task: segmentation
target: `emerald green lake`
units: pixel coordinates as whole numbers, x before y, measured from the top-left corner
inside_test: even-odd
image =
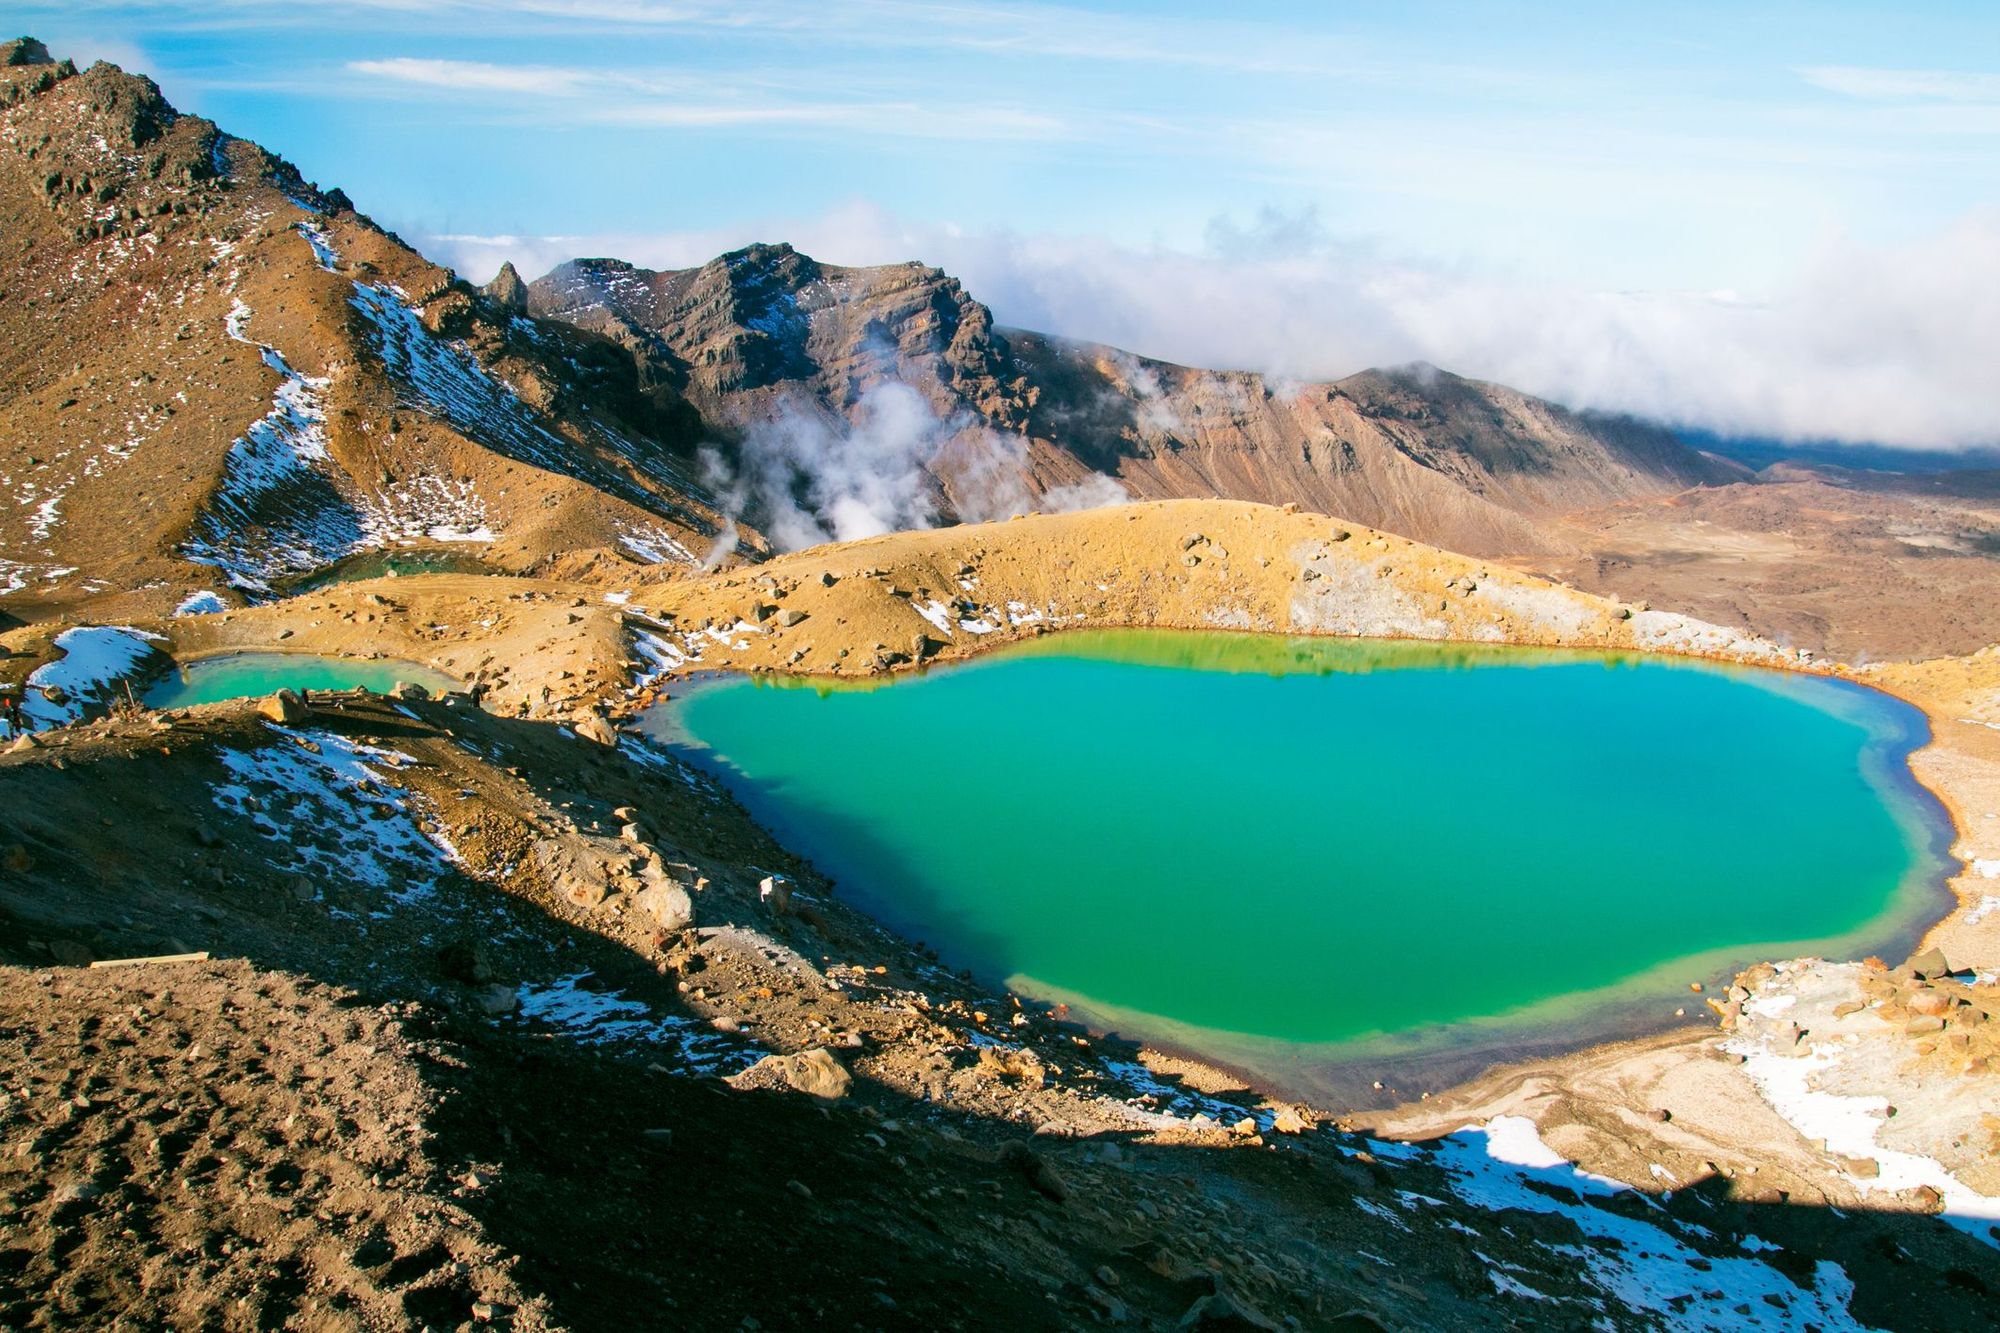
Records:
[[[199,660],[179,667],[173,674],[155,683],[144,695],[146,705],[155,708],[179,708],[239,698],[262,696],[287,688],[299,691],[365,688],[384,694],[402,680],[418,684],[433,692],[460,688],[460,684],[442,673],[409,662],[341,658],[299,653],[240,653]]]
[[[1297,1088],[1324,1091],[1336,1066],[1402,1058],[1412,1089],[1462,1074],[1465,1062],[1670,1024],[1676,1006],[1703,1012],[1688,988],[1757,958],[1898,948],[1942,911],[1950,824],[1904,763],[1929,730],[1915,708],[1842,681],[1658,658],[1206,633],[1111,631],[1054,635],[962,665],[867,688],[768,677],[707,680],[654,712],[649,725],[724,779],[757,818],[836,881],[839,894],[962,966],[1096,1021]]]

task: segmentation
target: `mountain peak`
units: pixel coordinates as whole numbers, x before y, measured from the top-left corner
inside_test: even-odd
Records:
[[[525,313],[528,303],[528,286],[509,260],[504,262],[498,274],[482,288],[482,293],[506,310],[515,313]]]

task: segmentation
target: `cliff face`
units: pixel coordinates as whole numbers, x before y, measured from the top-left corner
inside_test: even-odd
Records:
[[[259,595],[354,553],[412,542],[445,542],[497,567],[527,569],[591,552],[703,550],[717,523],[682,461],[699,431],[687,405],[641,392],[630,358],[601,338],[559,325],[538,325],[462,284],[356,212],[338,190],[319,191],[279,158],[172,108],[150,81],[102,64],[85,71],[47,61],[38,44],[9,44],[0,74],[0,342],[0,530],[0,566],[16,609],[147,589],[151,601],[208,586]]]
[[[1139,499],[1217,497],[1296,503],[1477,554],[1560,550],[1540,520],[1557,513],[1732,479],[1729,470],[1683,446],[1667,432],[1626,420],[1581,416],[1532,397],[1424,367],[1371,371],[1334,383],[1277,383],[1257,374],[1182,368],[1099,346],[995,327],[991,314],[952,277],[918,264],[853,269],[826,266],[782,245],[750,247],[693,270],[654,272],[613,260],[574,260],[530,286],[534,313],[610,336],[631,350],[650,382],[684,393],[726,439],[782,414],[808,414],[836,428],[852,428],[869,389],[896,382],[920,393],[939,426],[926,464],[944,500],[965,499],[967,470],[1007,472],[1010,491],[1030,504],[1099,472]]]

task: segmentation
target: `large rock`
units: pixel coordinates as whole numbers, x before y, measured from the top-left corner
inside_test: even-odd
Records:
[[[531,851],[535,864],[553,892],[575,906],[587,909],[599,906],[612,892],[609,861],[586,843],[544,837],[533,842]]]
[[[635,906],[649,917],[664,931],[684,930],[693,925],[696,916],[691,896],[685,887],[669,878],[663,877],[656,881],[647,876],[649,884],[634,897]]]
[[[737,1089],[789,1089],[829,1101],[839,1100],[848,1093],[853,1077],[831,1052],[822,1047],[794,1054],[768,1056],[727,1081]]]
[[[285,725],[297,725],[307,720],[309,713],[307,707],[297,693],[288,688],[281,689],[261,702],[258,711],[269,720]]]
[[[1934,947],[1911,958],[1906,966],[1920,978],[1933,979],[1949,975],[1951,969],[1944,955],[1940,949]]]
[[[1010,1166],[1036,1191],[1057,1204],[1065,1202],[1070,1192],[1069,1187],[1048,1160],[1025,1143],[1012,1142],[1002,1150],[1001,1161]]]
[[[578,736],[604,746],[615,747],[618,743],[618,735],[616,729],[604,718],[594,713],[586,715],[574,723],[574,731]]]

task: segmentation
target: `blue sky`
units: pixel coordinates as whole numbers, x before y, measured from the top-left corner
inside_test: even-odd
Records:
[[[569,249],[680,258],[758,238],[817,240],[834,261],[917,257],[992,269],[999,298],[1046,317],[1058,273],[1002,275],[966,238],[1062,238],[1131,255],[1196,257],[1218,267],[1322,262],[1389,274],[1589,295],[1701,293],[1727,301],[1777,300],[1829,254],[1904,255],[1991,217],[2000,184],[2000,7],[1989,3],[1755,3],[1053,4],[856,2],[719,4],[704,0],[351,0],[172,3],[13,0],[10,25],[153,74],[175,102],[269,145],[403,234],[429,242],[478,278],[507,253],[534,269]]]

